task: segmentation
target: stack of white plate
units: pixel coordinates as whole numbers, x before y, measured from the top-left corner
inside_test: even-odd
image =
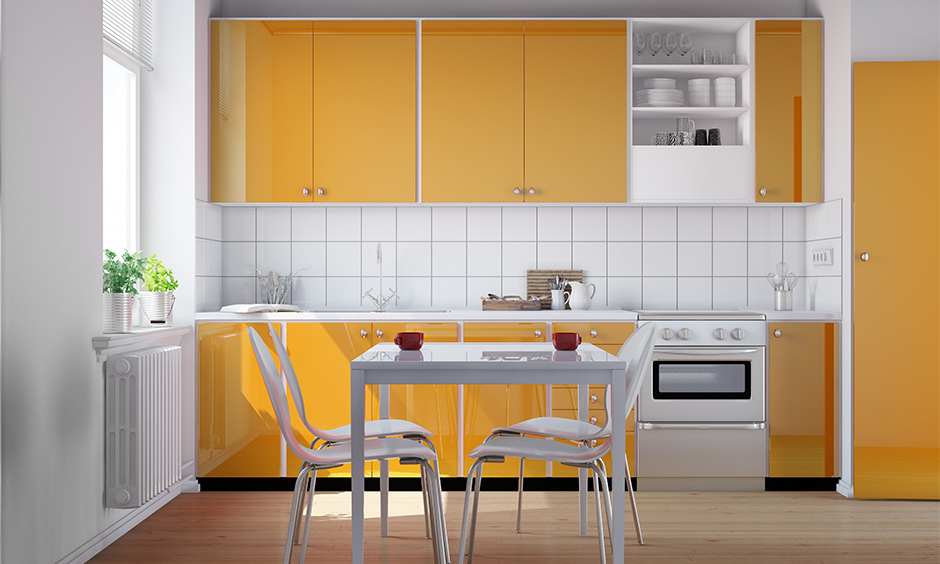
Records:
[[[643,85],[645,89],[675,89],[676,85],[676,80],[672,78],[649,78],[643,80]]]
[[[693,107],[708,107],[712,105],[711,90],[711,80],[707,78],[688,79],[688,89],[689,105]]]
[[[636,96],[636,107],[680,107],[684,106],[684,95],[682,91],[674,88],[656,88],[654,89],[645,89],[637,91]]]
[[[736,104],[736,79],[733,77],[722,77],[714,79],[714,105],[720,107],[734,107]]]

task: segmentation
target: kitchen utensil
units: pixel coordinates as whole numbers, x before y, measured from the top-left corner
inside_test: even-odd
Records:
[[[678,48],[681,56],[685,56],[692,48],[692,44],[691,35],[688,33],[681,33],[679,37],[679,41]]]
[[[716,128],[710,128],[708,131],[708,145],[712,146],[716,146],[721,145],[720,129]]]
[[[398,345],[401,350],[406,350],[410,351],[419,350],[422,346],[424,337],[423,332],[398,332],[394,340],[395,344]]]
[[[596,286],[593,284],[585,284],[578,282],[570,282],[571,291],[565,293],[569,296],[567,302],[571,309],[582,310],[586,310],[590,308],[592,299],[596,291]],[[590,291],[587,290],[590,286]]]
[[[775,293],[775,311],[792,311],[792,292],[788,290],[777,290]]]
[[[776,271],[777,274],[783,277],[787,276],[789,273],[789,266],[787,262],[781,262],[777,264]]]
[[[564,296],[564,290],[560,289],[551,289],[551,310],[564,310],[566,304]]]
[[[687,116],[681,116],[676,118],[676,133],[689,132],[693,132],[695,129],[695,121],[691,118]]]
[[[581,338],[579,333],[575,332],[556,332],[552,334],[552,342],[555,349],[561,351],[569,351],[576,350],[581,343]]]
[[[791,273],[786,277],[786,290],[793,290],[796,286],[798,282],[798,279],[795,274]]]
[[[668,58],[677,48],[678,46],[678,38],[677,34],[673,32],[670,32],[665,35],[664,46],[664,50]]]
[[[642,53],[646,48],[646,36],[641,33],[633,33],[633,49],[637,56],[636,64],[642,63],[640,57]]]
[[[655,57],[658,52],[662,49],[663,45],[662,35],[659,33],[652,33],[649,38],[649,42],[648,48],[655,63]]]
[[[695,136],[694,145],[708,145],[707,131],[704,129],[696,129],[695,132]]]
[[[542,297],[541,302],[541,308],[545,310],[551,310],[553,302],[551,298],[553,289],[566,290],[570,280],[581,281],[583,277],[582,270],[566,269],[531,269],[526,271],[526,295]],[[564,305],[563,298],[557,301]],[[570,309],[563,305],[562,305],[562,309]]]

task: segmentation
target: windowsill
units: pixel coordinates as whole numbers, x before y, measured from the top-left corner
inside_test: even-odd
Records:
[[[96,358],[98,362],[104,361],[108,355],[149,347],[178,345],[184,336],[191,332],[192,328],[186,325],[182,326],[158,327],[153,328],[145,327],[135,327],[128,333],[103,334],[92,339],[92,344],[96,352]]]

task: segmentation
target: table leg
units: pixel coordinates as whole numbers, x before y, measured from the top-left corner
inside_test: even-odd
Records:
[[[625,426],[626,380],[623,370],[614,370],[611,375],[612,445],[611,456],[612,488],[611,492],[613,517],[611,525],[611,541],[613,564],[623,564],[624,560],[625,493]]]
[[[579,480],[579,533],[581,537],[587,537],[587,514],[588,510],[587,501],[587,468],[579,468],[578,472]],[[581,421],[589,421],[589,405],[588,400],[589,386],[586,384],[578,384],[578,416]]]
[[[388,513],[389,491],[389,464],[387,460],[380,461],[380,512],[381,534],[382,538],[388,538]],[[388,385],[383,384],[379,386],[379,419],[389,419],[389,404],[390,390]]]
[[[365,397],[364,370],[351,370],[350,392],[351,400],[350,416],[351,420],[351,472],[352,554],[352,564],[362,564],[364,556],[364,428],[365,415],[364,410]]]

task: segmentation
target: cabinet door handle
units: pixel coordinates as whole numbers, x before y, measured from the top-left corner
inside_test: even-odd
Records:
[[[517,196],[521,195],[521,191],[519,187],[515,187],[513,191],[513,194]]]
[[[306,187],[305,186],[302,190],[302,195],[305,196],[309,196],[310,194],[310,190]]]
[[[782,332],[779,328],[774,331],[774,335],[777,339],[778,338],[782,337]]]
[[[766,196],[767,194],[767,190],[765,187],[761,187],[759,190],[759,194],[762,196]]]
[[[368,336],[368,332],[364,329],[362,329],[360,334],[362,338],[367,338]]]
[[[598,398],[597,397],[597,396],[592,394],[590,397],[590,402],[592,403],[596,403]]]
[[[533,196],[535,195],[535,191],[534,187],[530,187],[528,190],[528,195]]]
[[[317,190],[317,194],[318,196],[322,196],[324,195],[324,191],[322,187],[318,187]]]
[[[861,252],[860,259],[861,261],[866,262],[869,260],[869,255],[867,252],[863,252],[862,254]]]
[[[595,416],[591,416],[589,422],[592,424],[596,424],[597,422],[597,417]]]
[[[538,338],[542,337],[542,331],[538,329],[536,329],[534,333],[536,335],[534,336]]]
[[[593,329],[590,331],[590,335],[592,338],[596,338],[597,336],[597,330]]]
[[[384,334],[384,333],[381,329],[377,329],[375,334],[377,338],[381,338]]]

